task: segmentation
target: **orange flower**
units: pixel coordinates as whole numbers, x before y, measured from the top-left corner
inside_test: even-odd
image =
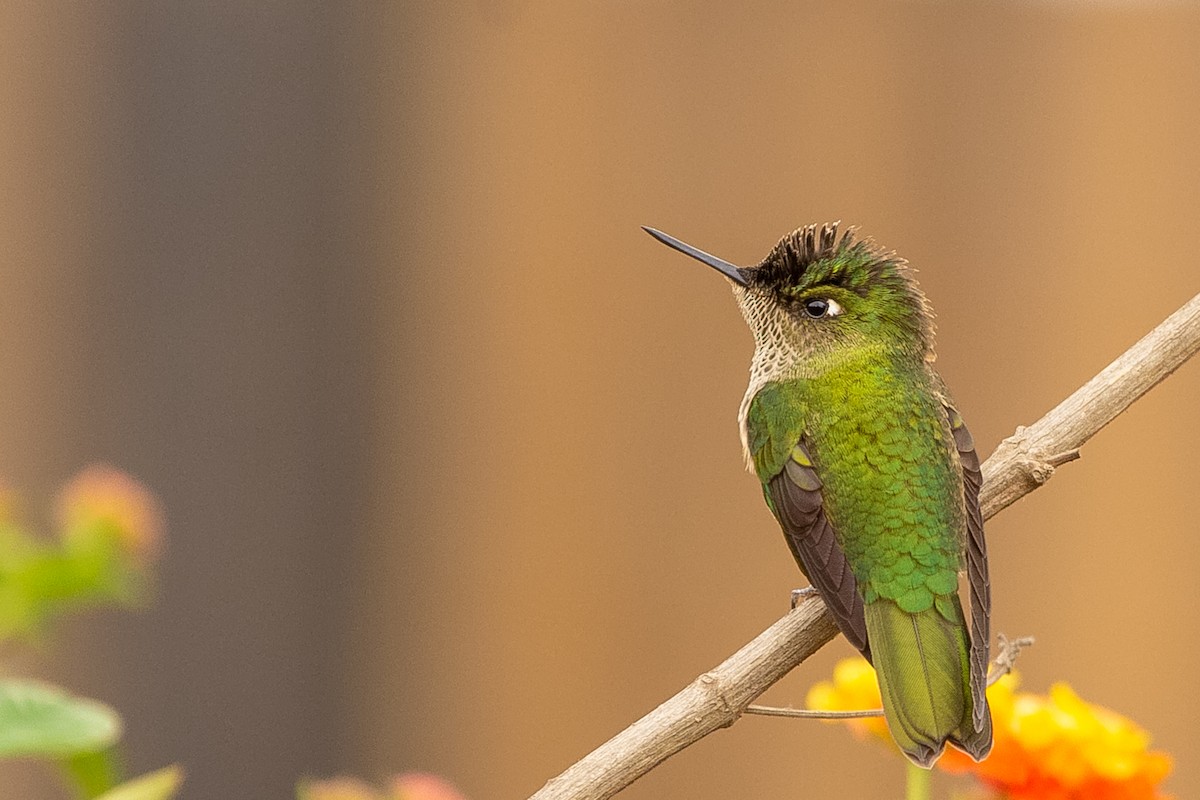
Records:
[[[1065,683],[1054,684],[1048,696],[1016,691],[1018,676],[1010,673],[988,689],[994,729],[994,747],[989,757],[979,764],[955,748],[948,748],[937,765],[948,772],[970,773],[1011,800],[1164,800],[1158,788],[1171,769],[1171,760],[1165,753],[1149,750],[1149,734],[1128,719],[1112,711],[1085,702]],[[808,694],[808,706],[815,709],[830,710],[878,708],[880,697],[873,669],[862,659],[846,659],[836,666],[833,681],[816,684]],[[869,733],[892,744],[882,718],[846,721],[858,734]]]
[[[150,562],[156,558],[161,546],[162,519],[157,499],[146,487],[127,474],[111,466],[98,464],[87,467],[70,481],[60,492],[57,507],[59,519],[67,537],[92,536],[97,529],[110,530],[119,543],[139,561]]]
[[[1053,685],[1048,696],[1014,692],[1015,679],[1007,684],[1003,681],[989,690],[996,740],[992,756],[977,765],[959,752],[948,753],[939,765],[951,772],[972,772],[985,783],[1001,790],[1013,800],[1154,800],[1166,797],[1157,788],[1171,770],[1171,760],[1165,753],[1149,750],[1149,735],[1129,719],[1107,709],[1083,701],[1065,682]]]

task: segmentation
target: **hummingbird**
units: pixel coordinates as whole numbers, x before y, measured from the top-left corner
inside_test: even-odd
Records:
[[[822,597],[844,635],[876,668],[887,725],[898,746],[912,762],[929,769],[949,742],[979,761],[992,749],[992,723],[985,693],[989,658],[990,585],[979,495],[982,478],[973,440],[935,367],[933,312],[906,261],[849,228],[839,237],[839,223],[805,226],[782,238],[757,266],[738,267],[657,230],[643,228],[657,240],[712,267],[727,278],[755,342],[748,387],[738,413],[743,452],[802,572]],[[965,570],[972,623],[967,623],[959,593],[959,574]]]

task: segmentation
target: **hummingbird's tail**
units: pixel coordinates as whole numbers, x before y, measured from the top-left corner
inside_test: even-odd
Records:
[[[923,767],[930,768],[942,752],[947,740],[979,761],[986,756],[992,745],[991,712],[986,709],[977,728],[974,720],[969,661],[969,634],[958,596],[940,596],[936,605],[919,613],[907,613],[893,602],[882,598],[867,604],[864,609],[872,660],[877,671],[886,719],[895,741],[911,760]]]

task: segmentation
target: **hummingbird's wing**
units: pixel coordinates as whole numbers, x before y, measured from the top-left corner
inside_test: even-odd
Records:
[[[847,559],[837,540],[834,530],[824,511],[821,489],[822,485],[802,440],[795,445],[782,470],[766,483],[770,504],[785,533],[789,546],[805,574],[819,591],[847,639],[870,661],[863,601]]]
[[[958,412],[948,404],[944,404],[962,469],[966,518],[965,548],[971,612],[970,680],[974,703],[975,722],[977,730],[982,726],[986,712],[985,696],[989,656],[990,632],[990,586],[986,545],[979,499],[979,493],[982,482],[981,468],[972,437]]]

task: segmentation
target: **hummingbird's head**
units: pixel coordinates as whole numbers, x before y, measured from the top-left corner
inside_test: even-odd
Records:
[[[804,227],[784,237],[758,265],[740,268],[647,227],[653,237],[717,269],[730,280],[744,316],[756,341],[755,372],[768,372],[764,379],[821,369],[842,354],[853,353],[866,346],[879,346],[918,358],[932,357],[933,331],[931,310],[905,262],[868,239],[855,240],[853,228],[838,236],[838,223]]]

